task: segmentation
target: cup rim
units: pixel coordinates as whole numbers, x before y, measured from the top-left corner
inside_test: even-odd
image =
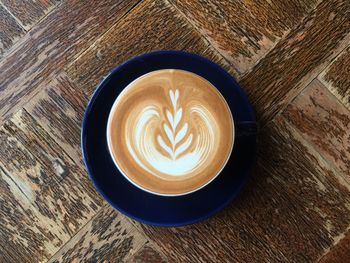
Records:
[[[218,177],[226,166],[229,161],[233,151],[235,139],[235,123],[230,107],[225,98],[220,91],[215,85],[205,78],[193,72],[187,70],[170,68],[160,69],[151,71],[144,74],[138,77],[125,86],[123,90],[119,94],[114,101],[108,115],[107,125],[106,132],[106,137],[108,149],[109,154],[114,164],[118,170],[124,177],[126,179],[132,184],[136,187],[148,193],[160,196],[167,197],[175,197],[187,195],[198,191],[202,189],[208,185]],[[110,129],[112,117],[112,113],[118,105],[118,99],[127,91],[128,87],[141,78],[158,71],[162,71],[164,70],[171,70],[182,71],[187,72],[193,74],[207,82],[209,82],[223,100],[229,113],[232,125],[232,141],[230,149],[225,161],[221,167],[212,178],[203,184],[196,188],[190,191],[179,193],[163,193],[152,191],[138,184],[131,179],[126,174],[119,166],[112,151],[112,148],[110,138]]]

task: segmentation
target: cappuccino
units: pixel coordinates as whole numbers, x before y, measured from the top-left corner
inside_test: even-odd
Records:
[[[107,133],[108,147],[114,162],[122,174],[131,182],[138,187],[149,192],[162,195],[179,195],[189,193],[201,188],[210,182],[221,172],[229,158],[232,150],[234,139],[234,122],[229,108],[225,100],[218,90],[207,80],[193,73],[181,70],[166,69],[151,72],[136,79],[123,90],[116,100],[111,110],[108,121]]]

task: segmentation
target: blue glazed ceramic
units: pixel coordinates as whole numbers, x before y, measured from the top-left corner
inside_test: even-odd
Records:
[[[256,142],[256,128],[254,112],[246,96],[235,80],[224,70],[216,64],[200,56],[180,51],[158,51],[134,57],[116,68],[99,84],[88,105],[83,119],[81,139],[83,158],[90,177],[99,193],[115,208],[124,214],[140,222],[157,226],[164,226],[168,227],[185,225],[195,223],[211,216],[227,205],[239,192],[249,176],[255,162]],[[108,150],[106,135],[107,122],[110,110],[115,100],[122,90],[133,80],[149,72],[161,69],[182,69],[198,74],[213,84],[225,98],[231,110],[235,124],[235,141],[231,156],[227,164],[218,177],[207,186],[193,193],[187,195],[171,197],[151,194],[136,187],[127,180],[119,171],[114,164]]]

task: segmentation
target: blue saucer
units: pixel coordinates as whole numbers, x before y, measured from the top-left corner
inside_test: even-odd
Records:
[[[99,84],[88,105],[83,119],[81,139],[82,143],[83,158],[90,177],[99,193],[115,208],[124,214],[143,223],[159,226],[180,226],[194,223],[205,219],[211,216],[227,205],[239,192],[249,176],[255,163],[256,145],[256,128],[254,112],[246,96],[235,80],[224,70],[216,64],[198,55],[177,51],[159,51],[141,55],[131,59],[116,68]],[[225,98],[231,110],[235,123],[236,134],[233,151],[227,164],[219,176],[207,186],[193,193],[187,195],[174,197],[166,197],[150,194],[136,187],[128,181],[124,177],[115,166],[109,154],[106,137],[106,132],[108,116],[113,103],[122,90],[133,80],[146,73],[160,69],[181,69],[195,73],[205,78],[217,88]]]

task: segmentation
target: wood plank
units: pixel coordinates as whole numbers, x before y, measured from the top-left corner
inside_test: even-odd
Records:
[[[3,4],[21,23],[21,24],[27,31],[56,6],[60,1],[58,0],[27,0],[23,1],[7,0],[0,0]]]
[[[62,236],[47,228],[47,222],[39,220],[33,211],[33,207],[27,197],[10,176],[0,166],[0,262],[45,262],[64,242]]]
[[[138,232],[126,218],[114,210],[110,206],[106,206],[68,242],[62,248],[57,254],[48,261],[52,263],[65,262],[124,262],[124,259],[128,257],[128,255],[138,250],[146,243],[146,239]]]
[[[0,59],[5,52],[5,51],[9,49],[20,37],[24,35],[25,31],[23,29],[16,21],[5,9],[0,2]]]
[[[193,43],[184,47],[183,50],[200,55],[216,63],[226,70],[228,73],[237,79],[239,79],[241,75],[238,72],[221,54],[206,41],[202,38],[199,39]]]
[[[320,263],[334,263],[345,262],[349,261],[350,255],[350,231],[348,231],[344,236],[327,254],[323,256],[319,262]]]
[[[112,28],[100,39],[83,54],[70,66],[66,70],[68,76],[80,86],[90,96],[98,83],[110,70],[126,60],[141,53],[162,49],[182,49],[201,53],[207,50],[209,56],[208,43],[201,39],[201,37],[168,2],[161,0],[152,1],[148,0],[143,2],[135,8],[121,21]],[[212,51],[210,57],[219,63],[221,61]]]
[[[318,81],[314,79],[308,86],[287,108],[283,114],[288,120],[302,135],[308,142],[312,143],[316,150],[342,174],[346,180],[350,183],[350,111],[337,101],[333,95],[328,91],[326,87]]]
[[[318,78],[350,111],[350,46],[340,54],[318,77]]]
[[[66,64],[79,56],[81,52],[91,45],[94,41],[123,16],[139,0],[127,1],[97,1],[91,0],[85,1],[74,0],[70,1],[65,1],[51,13],[25,36],[26,39],[8,56],[0,62],[0,78],[2,81],[0,87],[0,121],[2,121],[5,117],[18,110],[17,104],[26,100],[27,96],[34,91],[43,88],[44,82],[51,79],[53,75],[59,72]]]
[[[330,247],[347,228],[350,223],[350,188],[345,182],[301,136],[287,122],[284,118],[279,117],[265,127],[259,136],[259,162],[254,176],[246,188],[230,206],[216,216],[202,223],[180,228],[158,228],[137,224],[151,240],[155,242],[170,261],[175,262],[261,262],[265,260],[271,262],[314,262]]]
[[[63,149],[75,162],[79,163],[83,166],[80,144],[80,129],[83,116],[88,100],[84,93],[79,89],[73,85],[71,81],[63,74],[61,74],[54,79],[42,90],[31,99],[24,107],[30,114]]]
[[[189,20],[209,41],[215,48],[237,68],[240,73],[244,73],[248,70],[273,47],[284,34],[297,25],[308,12],[313,9],[318,1],[299,0],[287,1],[280,0],[274,1],[221,1],[217,0],[191,1],[171,0],[174,4]]]
[[[4,140],[1,142],[3,147],[0,151],[0,155],[5,167],[12,172],[21,167],[21,165],[16,166],[15,163],[22,159],[14,153],[17,153],[16,149],[24,149],[28,151],[29,155],[33,157],[32,159],[38,160],[38,164],[44,171],[54,171],[54,173],[45,173],[45,177],[43,177],[42,184],[48,184],[53,181],[60,181],[67,175],[54,168],[60,164],[64,165],[64,159],[69,159],[62,149],[25,110],[21,110],[14,115],[11,119],[4,124],[1,130],[4,135]],[[12,141],[17,141],[19,146],[12,144]],[[30,180],[37,184],[39,180]],[[12,152],[13,150],[14,154],[8,154],[8,152]],[[27,172],[25,170],[23,175]]]
[[[55,167],[68,175],[62,182],[55,182],[42,188],[43,189],[32,190],[34,196],[33,205],[38,212],[35,214],[50,227],[54,226],[61,233],[67,234],[71,237],[95,215],[104,203],[102,199],[97,193],[85,171],[81,171],[79,167],[73,165],[69,168],[62,166]]]
[[[44,166],[43,170],[48,167],[50,162],[56,159],[50,155],[48,159],[45,155],[43,160],[38,159],[22,144],[23,140],[30,145],[30,140],[26,141],[27,136],[22,139],[18,140],[13,132],[13,128],[18,130],[14,123],[10,122],[6,127],[0,127],[0,162],[4,163],[9,174],[16,174],[17,178],[18,178],[17,183],[22,186],[22,189],[30,191],[30,189],[50,183],[53,180],[59,180],[60,175],[56,174],[56,173],[48,175],[47,173],[39,173],[42,166]],[[53,154],[56,155],[55,151]],[[36,141],[34,137],[34,142]]]
[[[132,257],[127,259],[125,262],[134,263],[165,263],[167,262],[161,254],[151,245],[147,243],[143,246],[143,247],[138,250]]]
[[[35,120],[25,110],[21,110],[12,117],[9,121],[4,124],[4,129],[7,133],[12,135],[13,141],[19,142],[32,156],[29,160],[33,162],[37,161],[35,172],[40,176],[44,174],[49,179],[41,184],[31,178],[27,174],[23,175],[23,168],[20,170],[13,169],[13,166],[9,164],[11,158],[16,162],[20,161],[24,162],[25,158],[20,159],[14,155],[9,156],[5,159],[0,160],[5,170],[10,171],[13,179],[21,188],[27,194],[27,198],[31,200],[42,212],[43,216],[51,218],[58,225],[63,224],[64,230],[71,230],[71,235],[78,228],[81,220],[83,224],[90,217],[95,214],[96,210],[102,203],[101,199],[96,193],[84,170],[78,165],[65,152]],[[69,202],[74,203],[71,208]],[[61,198],[62,204],[59,204]],[[60,219],[60,212],[62,214]]]
[[[81,165],[74,162],[71,158],[66,155],[64,151],[50,136],[25,110],[21,110],[8,120],[0,130],[1,142],[2,143],[0,151],[2,157],[0,161],[0,165],[18,187],[25,197],[32,205],[30,212],[34,214],[39,221],[44,223],[41,231],[46,231],[54,233],[62,242],[68,241],[74,234],[78,230],[90,220],[96,213],[103,203],[101,197],[97,195],[91,183]],[[46,254],[52,256],[60,247],[56,247]],[[1,246],[7,247],[6,241],[2,239]]]
[[[319,236],[314,238],[319,241],[329,242],[333,245],[348,228],[350,224],[349,201],[350,203],[350,186],[344,179],[323,157],[303,136],[300,132],[293,127],[284,116],[281,115],[273,121],[273,125],[267,127],[262,132],[259,139],[258,154],[265,169],[285,187],[283,191],[292,197],[291,201],[297,207],[302,209],[301,213],[307,217],[306,222],[310,225],[310,229],[314,230]]]
[[[294,29],[269,52],[240,82],[247,92],[255,107],[259,119],[264,123],[269,120],[289,104],[292,99],[297,96],[304,87],[314,79],[335,56],[348,45],[350,38],[350,2],[347,0],[333,0],[329,1],[323,1]]]

